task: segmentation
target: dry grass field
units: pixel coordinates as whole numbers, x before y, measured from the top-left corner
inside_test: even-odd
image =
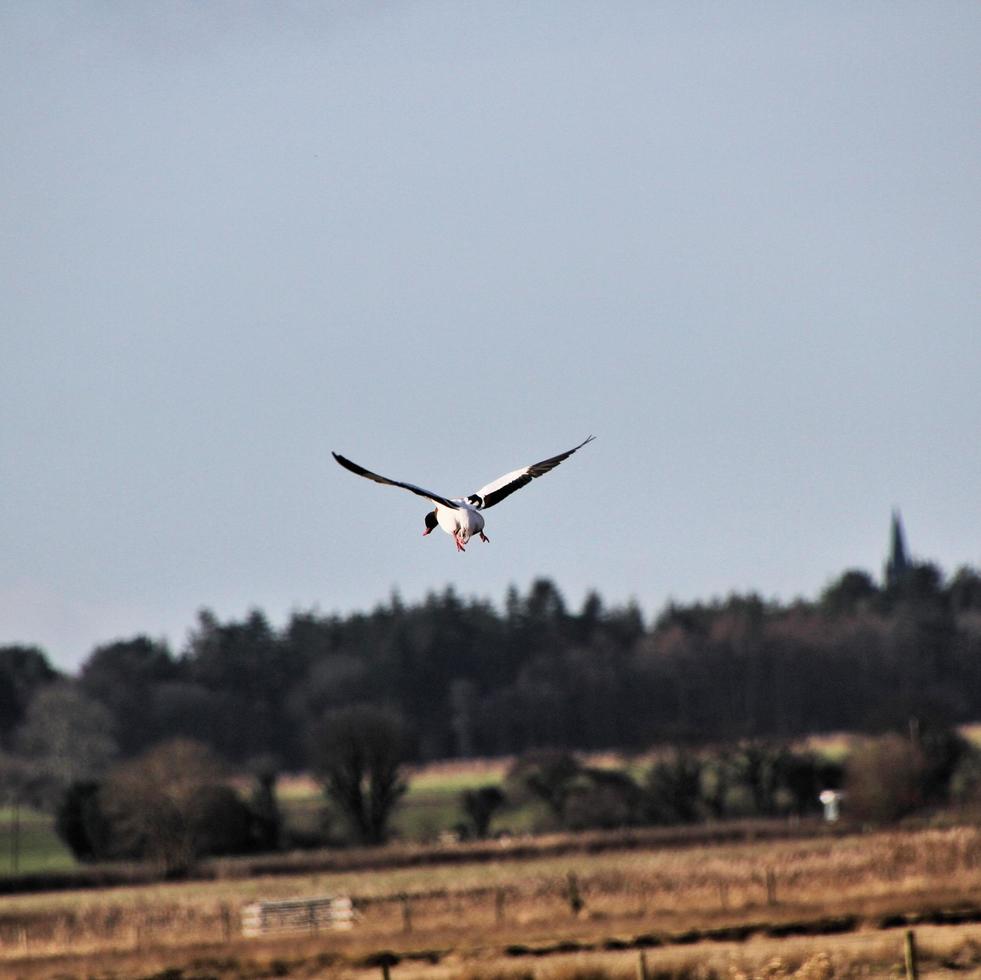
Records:
[[[637,976],[642,952],[649,977],[736,980],[752,977],[827,980],[838,976],[893,975],[901,969],[903,929],[915,924],[924,974],[950,971],[981,976],[981,830],[966,826],[757,842],[510,858],[503,847],[500,860],[381,870],[286,876],[15,896],[0,903],[0,976],[7,978],[156,978],[171,980],[244,977],[381,977],[383,953],[390,953],[392,979],[453,977],[469,980],[605,980]],[[343,894],[354,898],[359,917],[353,929],[282,937],[243,938],[240,911],[250,900]]]

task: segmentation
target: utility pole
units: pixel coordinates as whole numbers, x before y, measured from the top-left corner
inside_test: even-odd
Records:
[[[12,873],[17,874],[19,870],[20,834],[20,803],[19,798],[15,798],[13,802],[13,818],[10,849],[11,847],[11,852],[10,856]]]

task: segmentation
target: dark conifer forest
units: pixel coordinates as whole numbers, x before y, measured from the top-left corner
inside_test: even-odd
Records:
[[[814,599],[781,604],[751,594],[691,605],[671,604],[649,623],[635,606],[608,608],[596,593],[571,610],[556,585],[545,578],[509,591],[502,604],[463,598],[448,590],[411,605],[394,597],[370,612],[341,616],[297,611],[282,628],[274,628],[259,609],[239,621],[223,622],[203,610],[180,651],[143,635],[95,648],[74,678],[54,671],[45,652],[29,646],[0,647],[0,747],[9,757],[41,753],[79,759],[72,776],[83,774],[91,759],[129,758],[173,737],[193,738],[236,767],[255,766],[260,759],[280,770],[302,770],[310,764],[310,736],[335,709],[370,705],[401,719],[415,760],[517,754],[536,748],[642,750],[657,744],[702,745],[740,738],[784,737],[839,730],[879,732],[918,722],[948,726],[981,718],[981,574],[967,567],[946,578],[935,565],[911,563],[881,585],[865,572],[848,570]],[[72,741],[58,754],[58,737]]]

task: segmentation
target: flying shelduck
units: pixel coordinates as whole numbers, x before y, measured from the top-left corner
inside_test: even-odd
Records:
[[[484,533],[485,522],[482,512],[498,503],[536,478],[548,472],[596,437],[591,435],[572,449],[504,475],[464,498],[449,498],[409,483],[393,480],[368,470],[335,452],[333,456],[339,464],[353,473],[378,483],[402,488],[431,501],[435,506],[434,510],[426,514],[424,537],[438,526],[453,537],[458,551],[464,551],[469,540],[477,534],[484,543],[489,540]]]

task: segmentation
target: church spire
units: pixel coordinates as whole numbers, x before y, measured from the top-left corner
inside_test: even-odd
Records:
[[[902,582],[910,568],[910,562],[905,542],[905,537],[901,517],[897,508],[892,511],[890,552],[885,567],[885,584],[887,588],[895,588]]]

